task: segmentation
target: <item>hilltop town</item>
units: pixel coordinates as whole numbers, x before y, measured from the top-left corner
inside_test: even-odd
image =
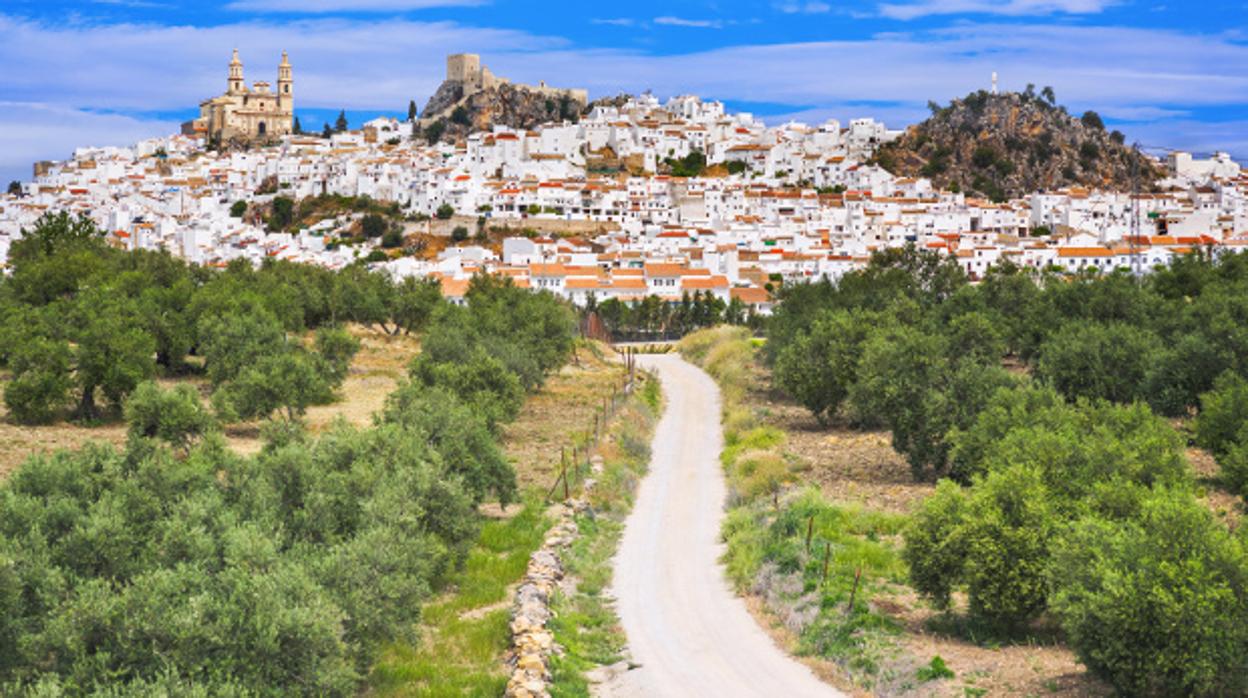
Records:
[[[506,274],[522,285],[553,291],[578,303],[704,292],[726,301],[735,298],[763,314],[771,310],[768,290],[781,283],[835,278],[865,265],[875,250],[908,245],[953,256],[974,279],[1001,262],[1032,268],[1148,270],[1196,248],[1241,249],[1248,245],[1248,176],[1225,154],[1202,160],[1182,152],[1169,156],[1167,178],[1149,184],[1150,194],[1071,187],[995,202],[936,188],[928,177],[894,175],[871,162],[878,149],[904,135],[870,118],[770,126],[750,113],[730,113],[718,102],[681,95],[662,101],[648,94],[589,105],[581,91],[537,87],[575,100],[578,114],[522,129],[497,124],[449,142],[426,137],[432,119],[379,119],[323,137],[291,132],[293,81],[289,60],[283,55],[277,96],[262,82],[248,92],[237,53],[229,66],[227,94],[204,102],[201,118],[179,133],[125,147],[79,148],[68,161],[40,164],[34,179],[0,200],[0,254],[47,210],[84,212],[108,232],[112,244],[125,248],[163,249],[201,265],[282,258],[339,269],[361,258],[398,276],[438,277],[448,298],[459,298],[476,272]],[[386,204],[403,236],[432,234],[437,218],[462,218],[468,231],[513,230],[490,245],[483,234],[422,256],[409,246],[353,234],[364,214],[358,206],[306,224],[273,225],[274,201],[298,202],[324,194]],[[450,56],[447,80],[459,89],[438,103],[442,113],[487,88],[505,85],[472,55]],[[252,147],[221,149],[220,139],[252,137]]]

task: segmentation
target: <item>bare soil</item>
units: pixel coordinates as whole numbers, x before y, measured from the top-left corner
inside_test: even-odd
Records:
[[[1199,501],[1209,508],[1216,518],[1221,521],[1232,531],[1238,528],[1245,514],[1245,504],[1243,498],[1227,489],[1220,479],[1220,468],[1212,454],[1202,448],[1190,447],[1185,454],[1191,466],[1198,485],[1197,493]]]

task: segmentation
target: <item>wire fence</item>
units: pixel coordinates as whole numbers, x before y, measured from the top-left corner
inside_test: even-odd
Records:
[[[592,458],[599,449],[611,423],[635,388],[637,373],[636,358],[637,352],[631,348],[619,350],[624,362],[626,371],[623,381],[613,385],[610,393],[602,397],[602,404],[595,407],[592,420],[583,431],[573,432],[567,444],[559,448],[559,473],[546,495],[546,501],[552,501],[562,488],[562,500],[568,500],[575,489],[582,484],[592,471]]]

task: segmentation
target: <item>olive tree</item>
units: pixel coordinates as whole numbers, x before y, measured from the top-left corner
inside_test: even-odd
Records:
[[[1146,502],[1138,519],[1126,522],[1092,518],[1078,522],[1056,542],[1048,581],[1053,588],[1050,605],[1083,663],[1125,695],[1156,696],[1188,695],[1199,696],[1242,695],[1248,690],[1248,671],[1244,671],[1248,647],[1248,559],[1242,541],[1231,536],[1204,508],[1187,496],[1162,490]]]

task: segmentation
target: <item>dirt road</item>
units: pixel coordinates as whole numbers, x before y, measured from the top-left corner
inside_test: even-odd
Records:
[[[807,696],[841,696],[839,692],[816,679],[812,672],[776,647],[732,592],[717,560],[723,551],[718,536],[727,491],[718,457],[722,446],[719,392],[711,377],[673,354],[639,357],[641,366],[658,370],[667,400],[666,411],[656,429],[649,473],[642,482],[616,557],[613,591],[633,662],[640,665],[603,685],[597,693],[606,696],[716,696],[767,696],[771,698]]]

